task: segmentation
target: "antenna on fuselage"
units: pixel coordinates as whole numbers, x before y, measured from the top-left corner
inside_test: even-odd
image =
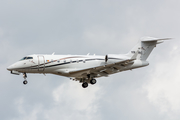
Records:
[[[51,54],[54,55],[56,53],[54,52]]]
[[[88,57],[90,53],[88,53],[87,55]]]

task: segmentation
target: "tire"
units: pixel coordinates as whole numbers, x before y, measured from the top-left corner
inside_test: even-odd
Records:
[[[88,87],[88,83],[86,82],[85,81],[82,85],[83,88],[87,88]]]
[[[93,85],[96,84],[97,80],[96,82],[96,79],[93,79],[89,82]]]
[[[26,80],[24,80],[23,83],[25,85],[29,82]]]

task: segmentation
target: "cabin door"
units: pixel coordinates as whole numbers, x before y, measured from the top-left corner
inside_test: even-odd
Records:
[[[38,71],[44,71],[45,69],[45,61],[44,56],[38,56]]]

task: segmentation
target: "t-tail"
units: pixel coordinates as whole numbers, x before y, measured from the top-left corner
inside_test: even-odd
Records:
[[[154,48],[155,46],[156,48],[156,45],[164,42],[164,40],[169,40],[172,38],[162,38],[164,39],[149,37],[143,37],[138,43],[127,55],[133,59],[142,60],[142,61],[146,61],[146,59],[147,59]]]

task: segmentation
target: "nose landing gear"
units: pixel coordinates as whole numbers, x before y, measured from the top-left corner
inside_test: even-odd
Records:
[[[23,77],[24,79],[23,84],[25,85],[29,82],[26,80],[27,76],[26,73],[23,73]]]
[[[29,82],[26,80],[24,80],[23,83],[25,85]]]

